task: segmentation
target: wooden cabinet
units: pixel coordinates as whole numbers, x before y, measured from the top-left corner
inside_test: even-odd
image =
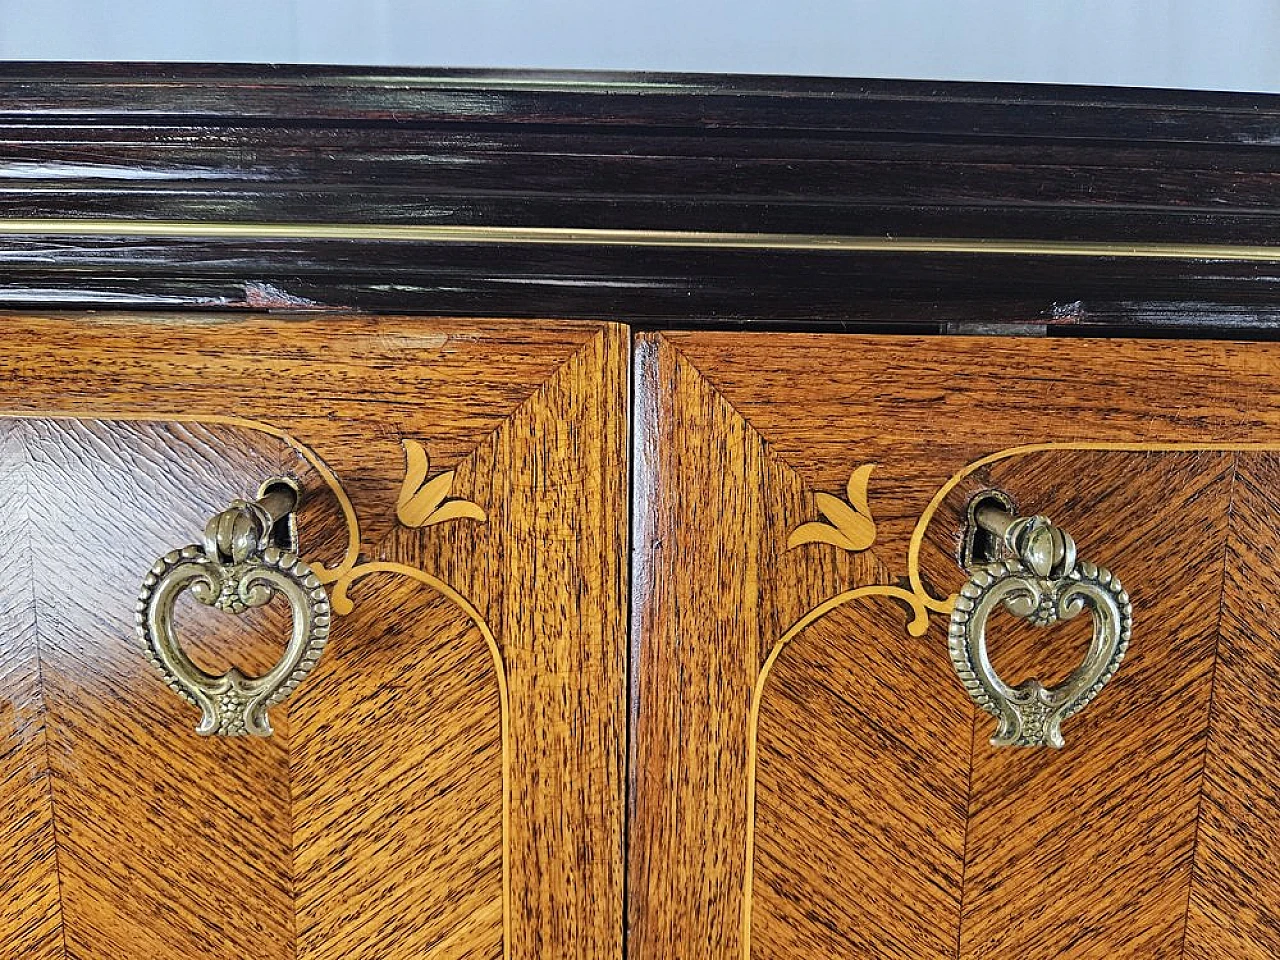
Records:
[[[1035,958],[1274,957],[1280,948],[1280,879],[1272,854],[1280,824],[1274,780],[1280,633],[1270,599],[1278,591],[1280,351],[1270,344],[963,338],[936,340],[801,335],[645,334],[637,345],[636,595],[639,680],[630,916],[640,956],[756,957]],[[1133,599],[1133,637],[1116,677],[1064,728],[1064,749],[992,747],[995,720],[972,703],[948,658],[948,614],[967,575],[958,562],[969,500],[989,488],[1007,492],[1025,514],[1046,514],[1075,537],[1080,557],[1114,570]],[[1061,684],[1081,662],[1091,635],[1086,616],[1042,628],[1006,615],[990,621],[992,659],[1011,684],[1028,676]]]
[[[993,960],[1271,960],[1280,955],[1276,558],[1280,550],[1280,204],[1280,99],[1232,94],[816,79],[197,65],[0,64],[0,871],[0,960],[500,960]],[[169,591],[181,572],[214,564],[202,596]],[[1011,738],[1063,746],[995,747],[996,710]]]
[[[257,318],[210,324],[197,318],[49,319],[7,317],[0,423],[3,569],[0,590],[0,958],[275,958],[616,956],[620,954],[624,815],[626,540],[626,334],[614,325],[375,318],[293,323]],[[199,713],[166,687],[134,637],[134,600],[154,560],[199,538],[209,517],[275,475],[295,477],[305,494],[298,520],[302,552],[327,585],[335,618],[325,653],[293,696],[270,711],[273,737],[198,737]],[[178,605],[178,626],[187,652],[208,672],[265,672],[279,657],[289,620],[277,602],[239,618],[189,602]]]

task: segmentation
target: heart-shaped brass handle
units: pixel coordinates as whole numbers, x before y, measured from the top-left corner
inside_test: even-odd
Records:
[[[1008,498],[990,493],[975,499],[970,509],[971,526],[965,558],[970,577],[958,594],[950,621],[949,646],[952,663],[965,688],[976,704],[999,720],[992,746],[1064,746],[1061,723],[1087,706],[1117,671],[1129,644],[1132,622],[1131,602],[1118,578],[1105,568],[1077,560],[1073,538],[1042,516],[1018,517],[1005,508]],[[987,653],[986,628],[989,615],[1001,604],[1010,612],[1044,628],[1089,609],[1094,619],[1093,639],[1082,663],[1058,686],[1046,687],[1033,678],[1011,687],[998,676]],[[990,534],[983,549],[975,549],[975,530]],[[1002,560],[993,555],[998,551],[1007,554]]]
[[[256,502],[238,500],[210,520],[201,545],[192,545],[167,553],[146,573],[136,606],[136,629],[148,660],[159,670],[170,689],[203,712],[196,732],[203,735],[272,735],[267,710],[285,699],[315,666],[329,636],[331,613],[325,587],[298,554],[295,512],[301,492],[291,480],[277,479],[265,483]],[[234,667],[222,675],[212,675],[199,668],[182,649],[175,632],[174,607],[182,592],[189,589],[199,602],[236,615],[269,602],[277,593],[287,599],[293,616],[292,631],[280,661],[262,676],[249,677]]]

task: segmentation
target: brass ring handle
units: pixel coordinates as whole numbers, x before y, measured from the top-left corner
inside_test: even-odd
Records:
[[[951,661],[964,687],[978,706],[999,720],[992,746],[1064,746],[1060,723],[1087,707],[1117,671],[1130,641],[1132,618],[1131,602],[1119,579],[1107,569],[1077,559],[1074,538],[1042,516],[1017,517],[1008,498],[994,492],[981,495],[970,504],[970,529],[962,562],[971,576],[957,595],[948,633]],[[989,615],[1001,604],[1010,612],[1044,628],[1090,608],[1094,622],[1093,638],[1083,661],[1059,686],[1046,687],[1033,678],[1011,687],[998,676],[987,654],[986,628]]]
[[[262,485],[257,502],[238,500],[208,521],[202,543],[174,550],[157,561],[145,576],[136,606],[136,630],[146,656],[175,693],[203,712],[196,732],[202,735],[238,736],[243,735],[270,736],[273,732],[266,711],[284,700],[315,666],[329,636],[331,613],[326,590],[309,566],[299,558],[295,512],[302,492],[291,479],[274,479]],[[180,646],[175,633],[174,606],[182,592],[189,589],[200,603],[234,614],[266,604],[278,593],[288,600],[293,616],[292,631],[281,660],[261,677],[249,677],[234,667],[222,675],[210,675],[195,664]]]

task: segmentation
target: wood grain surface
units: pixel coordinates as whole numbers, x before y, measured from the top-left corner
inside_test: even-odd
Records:
[[[621,955],[626,718],[626,537],[627,337],[602,324],[362,318],[334,322],[158,317],[4,318],[13,335],[0,364],[0,517],[8,548],[0,591],[0,807],[11,812],[0,826],[0,957],[187,958],[617,957]],[[354,609],[338,619],[322,664],[289,702],[273,710],[274,738],[206,739],[194,734],[195,712],[172,695],[142,657],[132,633],[132,605],[143,574],[156,556],[196,539],[208,516],[278,472],[298,476],[308,494],[300,519],[304,555],[334,571]],[[276,659],[286,616],[273,607],[243,622],[188,604],[179,611],[187,646],[204,666],[261,669]],[[423,444],[434,477],[453,470],[449,497],[478,504],[486,517],[406,527],[395,510],[406,468],[404,440]],[[345,557],[354,532],[360,556]]]
[[[56,844],[53,827],[46,712],[41,690],[31,538],[28,529],[30,500],[26,471],[27,454],[18,434],[0,430],[0,538],[6,547],[0,553],[0,677],[4,692],[0,699],[0,788],[6,800],[0,822],[0,957],[46,960],[65,957]]]
[[[1273,795],[1270,594],[1275,472],[1280,461],[1280,348],[1269,344],[720,334],[641,334],[636,347],[635,603],[637,696],[629,916],[632,955],[699,958],[922,957],[1126,958],[1275,956],[1280,920],[1268,852],[1280,837]],[[957,562],[965,505],[976,491],[1006,489],[1026,513],[1046,513],[1077,536],[1081,556],[1115,569],[1134,597],[1135,637],[1119,674],[1086,711],[1066,723],[1063,751],[990,748],[994,720],[970,705],[947,660],[945,599],[965,580]],[[1070,622],[1046,631],[997,616],[991,627],[993,658],[1006,677],[1061,681],[1084,652],[1086,624]],[[849,502],[850,474],[871,463],[866,502],[849,507],[875,530],[870,547],[787,541],[801,525],[830,519],[816,493]]]
[[[955,324],[1274,330],[1280,322],[1274,254],[1262,265],[1202,255],[1138,260],[1119,255],[1136,243],[1273,244],[1280,97],[1256,94],[826,78],[259,65],[6,63],[0,67],[0,215],[9,220],[62,220],[59,233],[11,232],[0,247],[0,305],[15,310],[71,308],[429,312],[457,315],[607,318],[670,325],[808,324],[876,330],[889,323],[936,331]],[[588,245],[584,232],[597,229],[822,237],[1023,239],[1112,244],[1112,255],[1064,256],[822,248],[639,248],[630,242]],[[119,223],[386,225],[435,228],[554,228],[574,235],[562,244],[512,242],[492,234],[457,242],[419,238],[196,235],[129,233]]]
[[[1280,925],[1275,908],[1280,901],[1280,865],[1275,857],[1277,825],[1280,821],[1280,752],[1274,735],[1280,720],[1280,624],[1276,619],[1277,572],[1280,568],[1280,458],[1261,455],[1242,455],[1238,459],[1227,542],[1208,745],[1205,752],[1189,907],[1184,935],[1186,960],[1275,957],[1280,954]]]
[[[987,480],[1077,534],[1080,556],[1105,564],[1121,576],[1135,606],[1135,633],[1121,670],[1095,702],[1063,726],[1068,745],[1062,750],[990,748],[993,719],[981,714],[974,725],[960,956],[966,960],[1007,954],[1034,959],[1181,958],[1209,719],[1235,458],[1232,453],[1142,453],[1089,452],[1032,454],[993,466]],[[1055,671],[1060,682],[1082,657],[1081,645],[1059,646],[1033,625],[1011,632],[1008,616],[992,621],[993,656],[1011,682]],[[1072,477],[1088,478],[1087,487],[1072,489]]]

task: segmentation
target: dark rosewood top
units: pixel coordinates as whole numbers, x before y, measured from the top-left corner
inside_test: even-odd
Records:
[[[1280,97],[1105,88],[723,76],[174,65],[7,64],[0,67],[0,231],[0,306],[408,310],[427,313],[615,318],[661,325],[707,323],[955,329],[947,324],[1009,323],[1114,329],[1195,327],[1234,334],[1280,328]],[[974,249],[981,240],[1016,241],[1001,251]],[[65,220],[111,221],[80,232]]]

